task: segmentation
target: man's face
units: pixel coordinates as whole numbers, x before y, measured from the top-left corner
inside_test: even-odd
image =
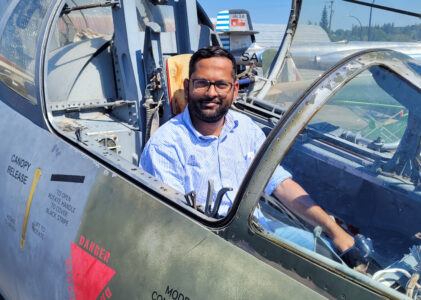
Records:
[[[185,91],[185,96],[189,106],[190,113],[196,118],[204,122],[211,123],[217,122],[224,117],[238,93],[238,84],[232,76],[232,63],[228,58],[222,57],[214,57],[199,60],[196,64],[194,73],[191,76],[190,80],[185,80],[184,85]],[[207,81],[213,83],[208,88],[203,84]]]

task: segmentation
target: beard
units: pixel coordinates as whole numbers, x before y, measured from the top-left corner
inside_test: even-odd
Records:
[[[233,99],[229,100],[222,100],[216,97],[212,98],[204,96],[199,98],[200,97],[193,97],[189,92],[188,97],[189,112],[195,117],[201,121],[208,123],[213,123],[217,122],[223,118],[227,113],[232,103]],[[215,110],[207,109],[204,105],[209,103],[213,103],[218,105]]]

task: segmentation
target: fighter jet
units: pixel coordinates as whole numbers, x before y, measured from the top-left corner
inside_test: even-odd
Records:
[[[303,4],[300,0],[291,0],[291,14],[285,36],[261,85],[243,89],[232,109],[250,117],[267,133],[267,139],[253,160],[226,216],[218,217],[218,199],[209,198],[208,207],[197,207],[194,196],[202,190],[186,194],[167,185],[138,167],[143,147],[157,128],[184,109],[182,83],[188,72],[188,61],[194,51],[205,46],[222,44],[201,4],[193,0],[92,1],[88,0],[18,0],[0,2],[0,169],[3,173],[0,177],[0,294],[5,299],[380,299],[421,299],[419,288],[421,212],[420,177],[420,140],[421,64],[406,55],[392,50],[364,50],[348,56],[317,78],[300,94],[296,93],[300,80],[281,81]],[[264,190],[279,163],[291,172],[295,178],[332,217],[354,236],[365,236],[365,263],[354,267],[348,265],[324,241],[324,233],[306,223]],[[314,248],[308,249],[278,235],[274,225],[297,227],[309,233],[314,241]],[[257,207],[271,221],[265,225],[255,214]],[[238,159],[233,148],[233,159]]]

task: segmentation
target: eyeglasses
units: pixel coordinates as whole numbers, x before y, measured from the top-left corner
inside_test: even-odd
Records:
[[[213,85],[214,85],[216,93],[220,95],[227,94],[231,89],[233,85],[233,83],[232,82],[220,81],[211,82],[211,81],[204,79],[192,79],[193,84],[193,88],[196,92],[203,93],[207,92],[212,84]]]

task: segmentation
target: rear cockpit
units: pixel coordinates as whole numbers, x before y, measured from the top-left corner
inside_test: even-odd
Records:
[[[144,0],[134,3],[128,2],[123,9],[113,9],[118,3],[110,2],[104,7],[98,3],[96,7],[86,8],[90,1],[69,2],[60,8],[49,35],[46,66],[45,101],[49,119],[54,129],[72,141],[85,147],[94,153],[125,169],[130,165],[137,166],[142,149],[152,131],[172,117],[169,96],[166,60],[175,55],[191,51],[218,41],[209,21],[204,13],[197,15],[196,4],[193,0],[194,7],[183,7],[180,3],[165,4]],[[182,13],[186,15],[196,14],[196,27],[190,18],[187,27],[187,21],[174,17]],[[191,30],[194,34],[190,39],[186,38]]]

